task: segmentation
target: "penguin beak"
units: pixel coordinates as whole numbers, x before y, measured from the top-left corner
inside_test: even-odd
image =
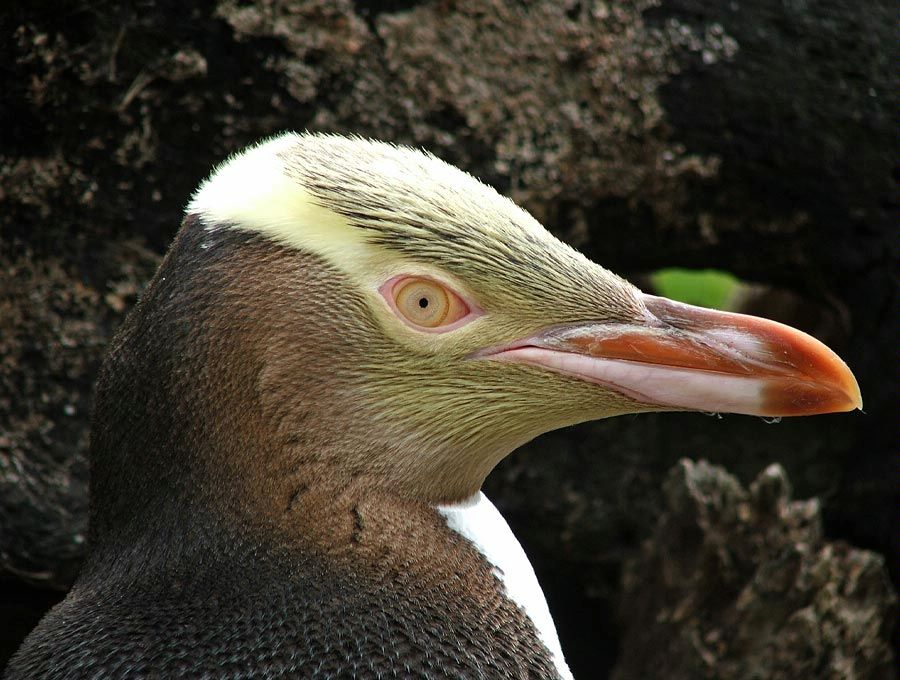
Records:
[[[481,354],[489,358],[538,366],[601,385],[652,407],[746,414],[771,417],[819,414],[854,410],[863,406],[858,383],[846,364],[823,343],[798,330],[776,322],[752,316],[701,308],[650,295],[641,295],[645,310],[643,319],[628,323],[594,322],[548,328],[527,340]]]

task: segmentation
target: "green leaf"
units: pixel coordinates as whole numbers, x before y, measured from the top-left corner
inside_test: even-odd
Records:
[[[726,310],[730,308],[735,293],[741,282],[733,275],[727,272],[713,269],[695,270],[676,268],[668,268],[657,271],[651,275],[652,284],[658,294],[678,301],[710,308]]]

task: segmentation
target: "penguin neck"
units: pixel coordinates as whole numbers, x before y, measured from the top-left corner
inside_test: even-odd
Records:
[[[319,525],[305,521],[317,502],[326,507],[363,497],[423,501],[419,505],[467,497],[476,492],[493,463],[462,481],[440,478],[447,470],[417,471],[443,491],[430,495],[417,493],[415,479],[404,488],[402,456],[427,452],[396,451],[397,442],[413,447],[412,438],[346,427],[347,403],[340,403],[328,381],[331,368],[320,353],[349,351],[340,333],[309,326],[305,308],[288,309],[271,290],[303,285],[302,277],[321,279],[321,272],[300,253],[235,229],[209,232],[189,217],[142,299],[114,339],[98,383],[91,453],[92,495],[91,518],[92,541],[124,524],[148,528],[168,523],[173,531],[190,524],[198,510],[220,513],[234,521],[276,527],[280,535],[316,537]],[[280,296],[297,305],[316,295]],[[336,347],[318,347],[324,334]],[[414,455],[420,467],[433,457]],[[328,317],[312,309],[312,317]]]

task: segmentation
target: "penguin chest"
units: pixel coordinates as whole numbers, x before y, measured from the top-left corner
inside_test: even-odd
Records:
[[[534,627],[539,639],[547,649],[560,676],[565,679],[571,679],[572,675],[565,661],[551,614],[533,568],[524,551],[501,514],[482,492],[459,504],[437,506],[437,510],[446,520],[448,527],[460,535],[482,554],[493,567],[493,574],[498,580],[506,597],[526,615]]]

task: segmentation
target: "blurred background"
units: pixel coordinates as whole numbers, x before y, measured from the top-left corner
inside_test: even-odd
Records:
[[[660,414],[625,417],[548,434],[501,463],[486,487],[534,561],[576,678],[759,678],[891,678],[900,567],[900,474],[896,412],[900,390],[897,198],[897,6],[886,0],[700,2],[693,0],[451,0],[363,2],[312,0],[204,0],[197,2],[52,2],[7,3],[0,13],[0,664],[74,579],[85,549],[88,472],[86,459],[92,387],[106,344],[159,262],[191,192],[214,164],[248,143],[285,129],[348,132],[426,148],[511,196],[560,237],[644,289],[698,304],[745,311],[785,321],[822,339],[844,358],[860,380],[866,411],[770,423],[750,417]]]

